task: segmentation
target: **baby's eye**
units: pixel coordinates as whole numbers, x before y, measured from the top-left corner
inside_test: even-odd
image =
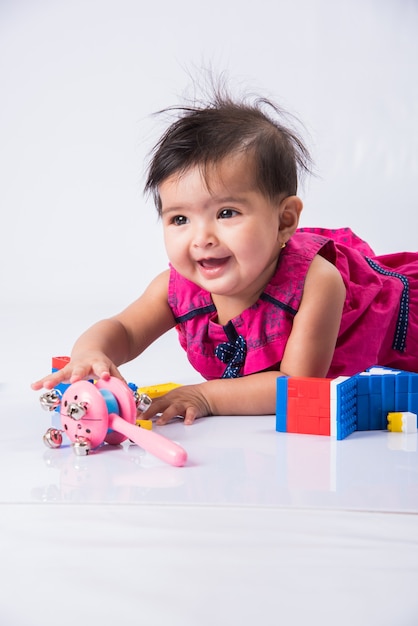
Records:
[[[229,208],[224,208],[226,209],[222,209],[218,214],[218,218],[223,219],[228,219],[238,214],[238,213],[235,209]]]
[[[177,215],[172,218],[172,223],[177,226],[180,226],[185,224],[188,223],[188,218],[182,215]]]

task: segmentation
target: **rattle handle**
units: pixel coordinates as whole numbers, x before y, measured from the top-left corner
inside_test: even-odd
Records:
[[[124,435],[132,441],[144,449],[160,459],[172,465],[179,467],[183,466],[187,459],[187,453],[182,447],[171,440],[155,432],[137,426],[128,422],[114,413],[109,413],[109,427],[114,430]]]

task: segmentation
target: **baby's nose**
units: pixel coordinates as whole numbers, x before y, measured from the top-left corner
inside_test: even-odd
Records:
[[[216,236],[214,232],[210,227],[206,226],[201,226],[196,228],[194,232],[193,243],[194,247],[203,248],[210,247],[216,244]]]

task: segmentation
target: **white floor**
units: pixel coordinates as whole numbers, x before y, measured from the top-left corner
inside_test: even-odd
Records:
[[[29,381],[43,374],[46,354],[56,340],[58,328],[49,328],[51,314],[33,316],[20,309],[15,315],[3,313],[3,332],[13,318],[16,328],[21,319],[22,349],[13,333],[4,332],[5,357],[1,388],[0,489],[0,550],[3,576],[0,606],[0,623],[6,626],[47,626],[79,623],[124,624],[176,625],[285,624],[415,626],[418,618],[418,469],[417,436],[384,432],[356,433],[340,443],[328,438],[276,433],[274,416],[248,417],[214,417],[200,420],[190,428],[177,421],[158,430],[185,447],[190,458],[184,468],[170,467],[132,444],[77,458],[70,449],[48,450],[41,439],[52,418],[39,407],[38,394],[29,390]],[[166,371],[178,372],[177,383],[190,374],[185,366],[173,367],[182,354],[169,337],[151,354],[147,377],[160,362],[164,378],[153,382],[168,382]],[[65,332],[71,336],[78,323],[76,315]],[[132,363],[130,373],[143,367]]]

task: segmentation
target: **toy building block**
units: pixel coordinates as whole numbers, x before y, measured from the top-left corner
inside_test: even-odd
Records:
[[[387,368],[374,367],[357,375],[358,397],[357,401],[358,405],[357,430],[387,430],[387,414],[392,411],[409,410],[411,395],[409,391],[411,387],[411,377],[415,378],[415,374]]]
[[[349,377],[345,376],[340,376],[335,379],[331,380],[330,389],[330,436],[336,437],[337,419],[338,404],[337,401],[337,387],[340,383],[349,379]]]
[[[331,423],[331,433],[337,440],[341,440],[345,438],[357,429],[357,384],[356,377],[340,377],[331,382],[331,395],[332,403],[331,414],[332,418]]]
[[[418,374],[414,373],[408,373],[408,406],[407,410],[414,413],[418,413]]]
[[[287,412],[288,390],[288,377],[284,376],[277,377],[276,386],[277,391],[276,396],[276,432],[287,432]]]
[[[406,411],[402,415],[402,433],[417,433],[417,417],[416,413],[411,413],[410,411]]]
[[[369,377],[358,376],[356,380],[357,386],[357,417],[356,430],[365,431],[370,430],[370,405],[369,382]]]
[[[361,398],[360,407],[361,411],[358,412],[357,425],[357,430],[382,430],[386,429],[386,417],[387,413],[394,405],[394,388],[395,382],[392,374],[389,370],[385,370],[385,374],[368,372],[364,372],[356,376],[358,393]],[[383,380],[391,378],[389,383],[385,385]],[[385,398],[385,391],[387,391],[387,398]]]
[[[395,402],[392,410],[395,412],[403,412],[408,410],[409,382],[409,377],[406,373],[402,372],[395,378]]]
[[[174,389],[182,385],[170,382],[166,383],[137,388],[138,393],[143,393],[147,395],[152,399],[154,399],[164,395],[173,389]]]
[[[149,419],[136,419],[136,425],[140,427],[144,428],[148,430],[152,430],[152,421]]]
[[[401,412],[389,412],[387,416],[387,428],[389,431],[396,432],[402,432],[402,419],[403,413]]]
[[[393,369],[386,367],[373,367],[366,371],[356,375],[350,379],[354,386],[353,407],[354,430],[387,430],[387,414],[392,411],[407,411],[418,414],[418,374]],[[347,407],[339,405],[343,399],[339,398],[337,402],[340,427],[342,423],[343,417],[342,412],[346,413]],[[341,438],[342,433],[338,432],[336,438]]]
[[[305,434],[330,435],[330,379],[295,377],[287,378],[287,402],[286,425],[286,432]]]
[[[387,416],[387,429],[392,432],[415,433],[417,432],[417,415],[413,413],[409,412],[389,412]]]
[[[53,371],[57,371],[64,368],[70,361],[70,357],[66,356],[58,356],[56,357],[52,357],[52,369]]]
[[[392,411],[395,405],[395,383],[397,375],[394,371],[394,373],[387,375],[383,375],[381,383],[382,385],[382,426],[386,426],[387,412]]]
[[[371,375],[369,379],[369,391],[370,413],[370,417],[369,430],[382,430],[386,427],[386,423],[382,424],[380,419],[382,414],[382,377],[379,375]]]
[[[70,361],[70,357],[66,356],[57,356],[52,358],[52,367],[51,369],[52,373],[56,372],[64,368]],[[62,396],[69,386],[69,383],[60,383],[54,387],[59,391]],[[54,411],[59,412],[59,407]]]
[[[384,367],[374,367],[351,377],[340,377],[335,380],[291,377],[278,377],[277,382],[276,419],[276,431],[284,432],[331,435],[340,441],[356,430],[387,430],[409,432],[417,432],[418,398],[418,374]],[[388,414],[392,416],[388,424]],[[403,413],[401,418],[396,413]]]

